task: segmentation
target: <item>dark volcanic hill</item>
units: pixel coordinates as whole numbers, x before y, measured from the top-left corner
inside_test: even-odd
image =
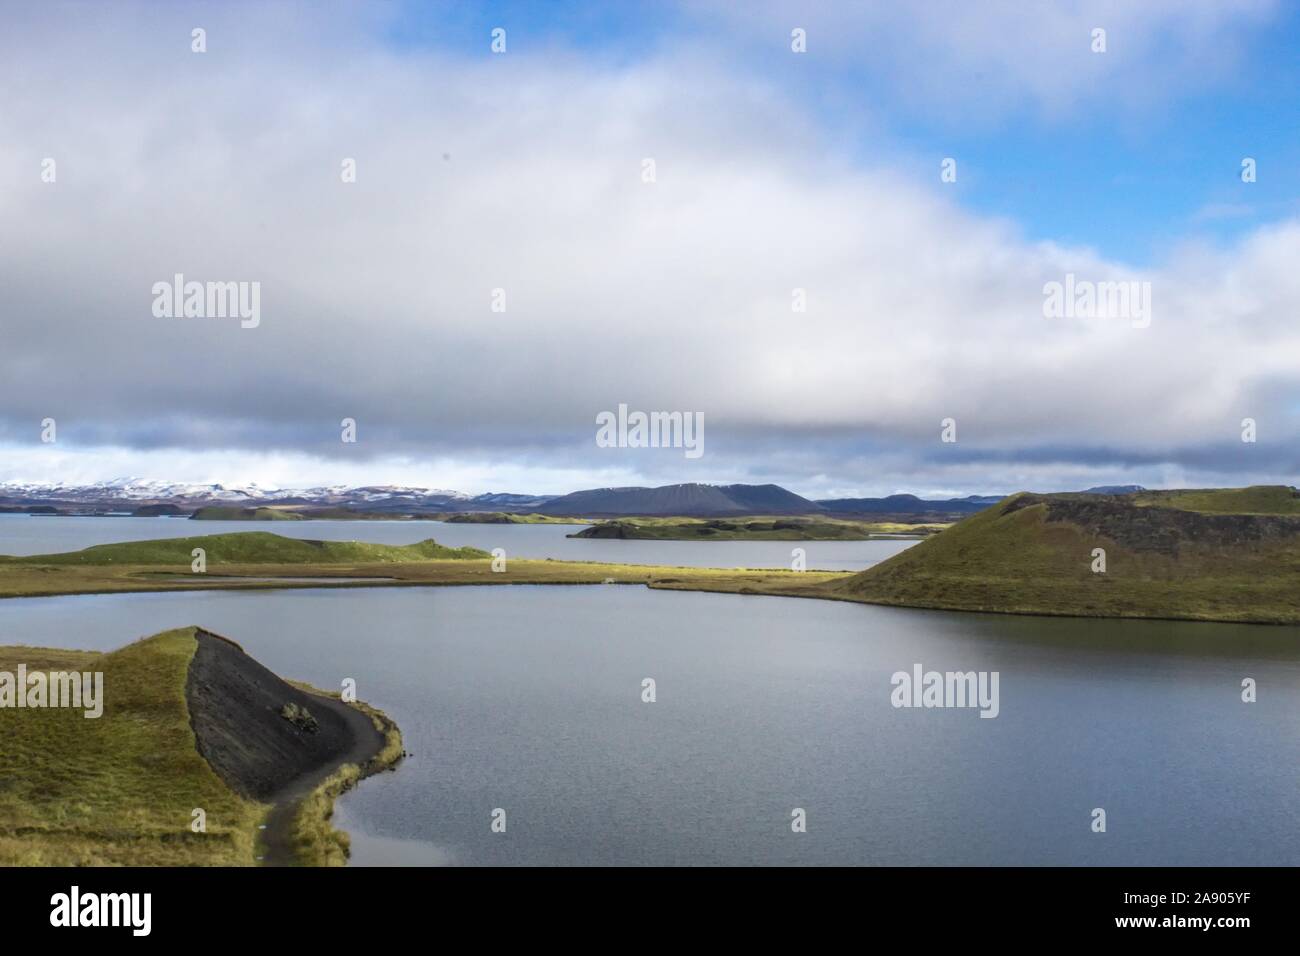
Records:
[[[687,483],[654,488],[636,487],[594,489],[576,492],[552,500],[537,508],[538,512],[549,515],[584,516],[636,515],[643,516],[699,516],[753,514],[796,514],[815,513],[821,510],[817,504],[776,485],[731,485],[717,486],[695,483]]]
[[[1124,494],[1017,494],[884,561],[830,586],[830,590],[875,603],[944,609],[1019,613],[1289,623],[1300,623],[1300,491],[1284,486],[1259,486],[1247,488],[1146,491]]]

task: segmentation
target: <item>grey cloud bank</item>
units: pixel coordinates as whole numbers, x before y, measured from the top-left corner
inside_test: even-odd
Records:
[[[809,495],[931,489],[964,493],[1119,482],[1221,484],[1296,480],[1300,395],[1300,222],[1282,221],[1221,252],[1179,253],[1142,273],[1086,250],[1025,241],[1006,225],[977,218],[891,169],[888,156],[867,167],[837,157],[829,136],[779,90],[684,52],[621,68],[573,57],[398,55],[338,23],[327,36],[300,29],[277,48],[277,13],[204,11],[211,53],[188,52],[189,14],[161,11],[133,24],[48,14],[0,41],[0,298],[6,346],[0,354],[0,478],[29,477],[58,461],[100,474],[192,469],[153,477],[205,480],[218,467],[302,468],[280,483],[313,484],[372,471],[356,484],[394,480],[488,490],[552,492],[610,483],[772,480]],[[593,417],[619,405],[700,413],[709,423],[708,451],[696,462],[668,449],[601,449],[593,439]],[[1154,291],[1150,325],[1043,316],[1042,288],[1069,275],[1093,282],[1141,279]],[[258,323],[155,315],[154,288],[175,277],[259,285]],[[60,449],[39,447],[39,422],[58,420]],[[940,444],[940,420],[958,421],[957,445]],[[1259,421],[1257,443],[1238,440],[1244,417]],[[341,419],[358,421],[357,443],[339,441]],[[39,179],[42,157],[58,159],[57,182]],[[30,83],[48,61],[62,63],[56,78]],[[791,311],[793,289],[807,290],[807,312]],[[641,160],[656,159],[656,182],[642,182]],[[344,159],[356,158],[356,182],[339,176]],[[493,290],[504,289],[505,311],[493,311]]]

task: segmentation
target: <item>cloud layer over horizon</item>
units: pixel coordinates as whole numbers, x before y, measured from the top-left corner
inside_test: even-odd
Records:
[[[824,115],[779,81],[712,55],[699,39],[629,61],[556,45],[497,56],[391,47],[374,12],[347,7],[325,27],[304,27],[290,9],[35,16],[0,37],[0,479],[146,477],[291,485],[408,483],[475,491],[563,492],[583,486],[684,481],[774,481],[811,496],[908,491],[961,494],[1132,482],[1154,485],[1295,482],[1300,444],[1300,219],[1282,215],[1226,245],[1191,235],[1158,264],[1135,267],[1094,247],[1031,240],[1014,220],[974,213],[939,176],[939,155],[924,165],[884,131],[864,149],[845,147]],[[703,412],[707,453],[596,448],[595,415],[618,407]],[[261,283],[261,320],[154,318],[151,287],[179,272],[189,279]],[[1043,286],[1066,278],[1150,282],[1152,320],[1044,318]],[[1170,69],[1193,70],[1206,32],[1225,25],[1202,11],[1160,43],[1183,44]],[[1058,85],[1024,91],[1019,66],[989,81],[1052,112],[1086,93]],[[1144,21],[1143,50],[1174,8],[1162,4]],[[191,26],[206,27],[209,53],[190,53]],[[58,421],[58,447],[40,445],[40,421]],[[358,421],[358,443],[339,442],[341,418]],[[943,418],[957,420],[958,443],[939,442]],[[57,182],[40,181],[42,158],[56,158]],[[1257,443],[1239,440],[1245,417],[1258,421]],[[1111,43],[1121,45],[1129,16],[1116,13]],[[340,182],[343,159],[356,158],[357,182]],[[792,312],[792,289],[806,289],[807,312]],[[506,312],[491,311],[493,289],[505,289]],[[656,182],[642,182],[643,159],[654,158]],[[1269,5],[1246,4],[1246,20],[1257,22]],[[956,41],[920,37],[922,48]]]

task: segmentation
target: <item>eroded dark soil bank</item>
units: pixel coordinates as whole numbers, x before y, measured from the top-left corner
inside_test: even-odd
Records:
[[[1166,507],[1136,506],[1124,498],[1077,495],[1052,497],[1025,493],[1003,506],[1002,514],[1007,514],[1038,504],[1047,504],[1047,522],[1072,522],[1093,535],[1106,537],[1136,551],[1154,551],[1174,556],[1190,544],[1204,548],[1227,548],[1282,541],[1300,534],[1300,518],[1283,515],[1202,513]]]
[[[368,714],[337,699],[315,695],[296,688],[247,655],[235,642],[201,629],[195,632],[198,646],[188,672],[186,695],[198,749],[227,786],[244,796],[273,805],[264,834],[266,863],[293,863],[288,831],[296,804],[344,763],[365,767],[383,750],[385,739]]]

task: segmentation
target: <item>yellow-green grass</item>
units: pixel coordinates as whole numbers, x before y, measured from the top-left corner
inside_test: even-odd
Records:
[[[109,653],[0,646],[0,670],[15,672],[21,663],[33,670],[103,671],[105,708],[101,717],[87,720],[83,711],[63,708],[0,710],[0,865],[252,865],[255,860],[255,834],[266,807],[238,796],[222,782],[196,749],[185,697],[188,666],[197,646],[192,627],[159,634]],[[206,812],[206,833],[192,832],[192,811],[198,807]]]
[[[1300,515],[1300,491],[1286,486],[1252,486],[1238,489],[1203,489],[1141,492],[1133,496],[1135,503],[1141,506],[1155,506],[1206,513],[1225,514],[1251,514]]]
[[[241,532],[219,535],[98,546],[69,554],[0,558],[0,598],[64,594],[258,588],[538,584],[644,584],[666,578],[678,583],[707,579],[714,584],[730,582],[735,588],[770,585],[773,579],[794,579],[807,584],[837,576],[831,573],[766,570],[753,571],[509,558],[499,572],[487,552],[472,548],[446,549],[432,540],[402,547],[351,542],[300,541],[264,532]],[[191,552],[197,546],[207,552],[207,573],[192,573]]]
[[[139,865],[256,865],[259,856],[258,829],[271,807],[245,798],[228,788],[198,751],[185,698],[189,667],[197,647],[195,626],[160,633],[109,653],[0,645],[0,670],[16,673],[20,664],[32,671],[103,672],[103,715],[86,719],[84,709],[0,708],[0,865],[84,866]],[[356,702],[385,736],[385,746],[365,767],[343,764],[294,808],[290,839],[298,865],[340,865],[347,861],[349,837],[331,826],[334,800],[365,776],[393,766],[402,756],[402,738],[396,724],[376,708]],[[205,831],[192,830],[195,808],[205,811]],[[322,691],[295,680],[300,689],[322,696]]]
[[[501,572],[493,572],[490,560],[459,561],[445,560],[403,564],[309,565],[239,564],[210,566],[208,575],[190,574],[188,569],[162,573],[157,566],[134,565],[48,566],[0,565],[0,599],[71,594],[128,593],[192,590],[253,590],[262,589],[537,584],[574,585],[675,583],[678,587],[699,584],[698,590],[735,590],[770,586],[776,581],[805,585],[845,576],[840,572],[716,569],[515,559]]]
[[[1114,498],[1101,501],[1094,496],[1015,496],[959,523],[948,530],[869,569],[826,586],[827,596],[885,604],[946,609],[1056,615],[1185,619],[1300,624],[1300,524],[1288,517],[1234,516],[1225,510],[1242,504],[1241,495],[1209,491],[1188,493],[1205,515]],[[1105,551],[1105,573],[1093,571],[1097,547]],[[1262,535],[1247,532],[1266,523],[1272,530]]]
[[[461,559],[487,559],[489,553],[475,548],[447,548],[430,539],[404,546],[351,541],[321,541],[292,538],[265,532],[233,532],[224,534],[106,544],[66,553],[18,557],[0,556],[0,569],[7,565],[63,567],[70,565],[164,565],[178,568],[191,566],[194,549],[202,549],[209,569],[214,565],[247,564],[307,565],[380,564]]]

